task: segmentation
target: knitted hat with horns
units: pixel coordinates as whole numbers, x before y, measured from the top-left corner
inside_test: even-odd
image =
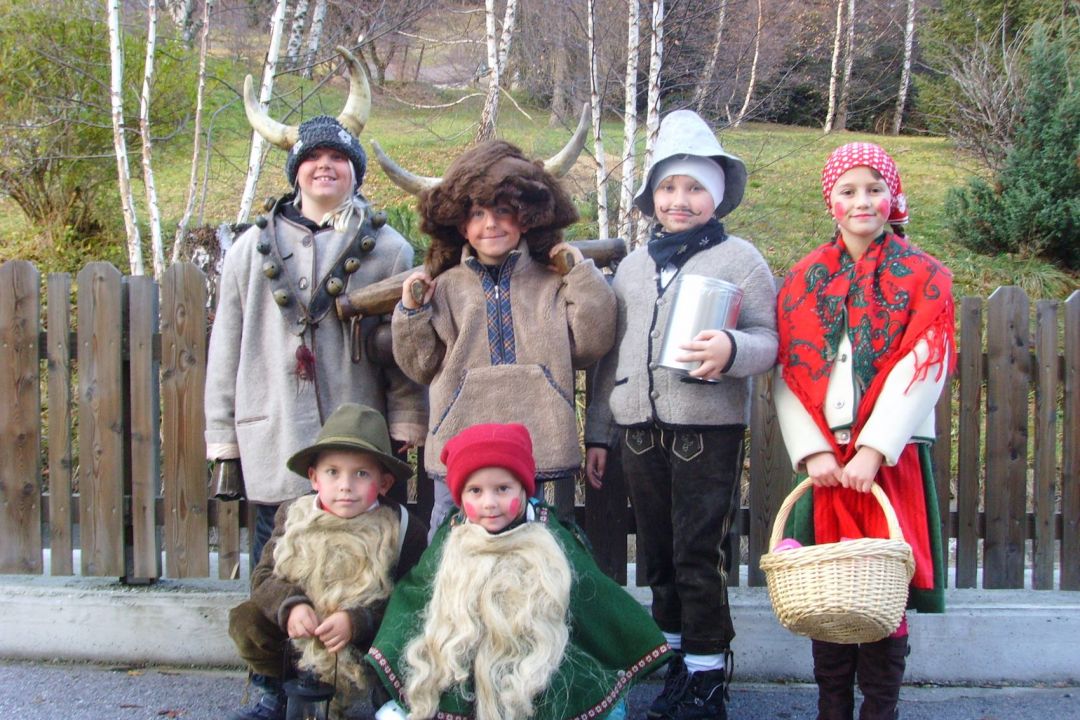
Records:
[[[290,148],[285,170],[290,187],[295,187],[297,174],[299,166],[311,153],[320,148],[331,148],[337,150],[347,156],[353,165],[355,177],[355,188],[362,184],[366,170],[367,158],[359,140],[345,129],[337,119],[324,115],[319,115],[306,120],[298,126],[299,140]]]

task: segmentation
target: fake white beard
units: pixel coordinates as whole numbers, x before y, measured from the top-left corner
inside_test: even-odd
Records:
[[[562,660],[569,636],[567,620],[572,573],[563,549],[549,530],[540,523],[527,523],[505,533],[492,535],[478,525],[467,523],[450,530],[435,578],[432,598],[425,611],[423,632],[405,647],[406,696],[413,720],[434,717],[441,694],[448,688],[474,680],[476,720],[515,720],[533,715],[533,699],[545,689]]]
[[[352,519],[340,518],[317,507],[314,495],[303,497],[290,507],[285,531],[274,548],[275,574],[303,588],[320,621],[336,611],[370,606],[389,597],[393,587],[391,575],[397,552],[399,526],[393,509],[383,506]],[[338,689],[364,690],[369,684],[368,675],[360,653],[350,644],[334,657],[317,638],[298,638],[291,641],[301,654],[298,666],[314,672],[325,682],[333,682],[336,673]]]

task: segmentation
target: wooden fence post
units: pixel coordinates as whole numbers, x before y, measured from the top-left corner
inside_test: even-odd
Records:
[[[82,575],[122,577],[125,573],[123,533],[124,509],[124,409],[126,400],[123,383],[122,333],[122,276],[116,268],[106,262],[93,262],[84,267],[76,279],[78,291],[79,461],[78,482]]]
[[[1062,463],[1061,512],[1063,524],[1061,546],[1061,589],[1080,590],[1080,291],[1074,291],[1066,301],[1064,307],[1065,333],[1064,354],[1063,453]]]
[[[3,396],[0,406],[0,426],[6,430],[0,442],[0,521],[0,573],[42,573],[40,431],[40,386],[39,333],[40,297],[39,274],[31,263],[24,261],[9,261],[0,266],[0,344],[6,351],[0,355],[0,386]]]
[[[765,577],[759,566],[760,557],[769,551],[768,543],[776,513],[791,488],[794,477],[775,413],[772,399],[773,375],[772,372],[752,378],[751,397],[749,509],[749,529],[748,585],[753,586],[765,586]]]
[[[958,374],[960,382],[957,478],[957,511],[956,534],[957,538],[955,588],[974,588],[977,584],[979,532],[979,502],[981,495],[981,482],[984,470],[981,451],[981,429],[983,382],[983,349],[982,298],[964,297],[960,307],[961,321]]]
[[[51,273],[48,278],[46,355],[48,372],[48,482],[49,495],[48,510],[50,534],[50,571],[53,576],[73,575],[72,476],[72,384],[71,380],[72,358],[70,312],[71,276],[66,273]]]
[[[161,342],[164,437],[168,451],[164,458],[164,482],[167,573],[172,578],[209,576],[208,509],[207,469],[204,434],[205,423],[203,402],[206,371],[206,286],[204,274],[189,263],[173,264],[166,272],[162,282]]]
[[[1029,305],[1027,295],[1018,287],[1000,287],[988,299],[987,345],[988,368],[987,383],[987,432],[986,455],[984,571],[983,586],[987,588],[1024,588],[1026,535],[1026,487],[1028,440],[1028,395],[1030,384]]]
[[[153,352],[153,342],[158,326],[158,288],[153,278],[145,276],[127,277],[128,305],[128,356],[130,399],[130,456],[131,540],[132,554],[127,582],[148,582],[161,577],[161,556],[156,508],[160,487],[160,442],[159,421],[160,411],[158,361]]]
[[[1036,372],[1034,434],[1034,467],[1033,502],[1035,519],[1034,538],[1033,589],[1052,590],[1054,586],[1055,529],[1054,524],[1054,494],[1057,469],[1057,417],[1058,371],[1057,339],[1058,335],[1057,306],[1056,301],[1038,301],[1036,307]]]

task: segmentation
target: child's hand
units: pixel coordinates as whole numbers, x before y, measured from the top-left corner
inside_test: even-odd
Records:
[[[732,347],[730,337],[724,332],[720,330],[702,330],[692,341],[678,345],[684,351],[675,357],[676,362],[700,362],[701,366],[688,373],[691,377],[716,380],[721,377],[721,370],[726,365],[731,354]]]
[[[806,472],[816,487],[833,487],[841,484],[841,469],[833,452],[829,451],[814,454],[805,459]]]
[[[402,303],[407,309],[415,310],[430,302],[434,292],[435,281],[427,271],[419,270],[412,273],[405,279],[402,289]],[[419,287],[424,289],[419,299],[414,294],[414,283],[420,283]]]
[[[553,270],[561,275],[565,275],[576,265],[584,261],[584,257],[580,250],[566,242],[561,242],[552,247],[549,253],[549,257],[552,261],[550,266]],[[568,253],[570,257],[570,262],[564,257],[563,253]]]
[[[294,638],[311,637],[315,632],[318,625],[318,619],[313,607],[305,603],[295,605],[290,611],[286,625],[287,631],[290,638]]]
[[[840,475],[840,484],[845,487],[865,493],[870,491],[878,471],[884,459],[880,452],[868,446],[864,446],[859,448],[852,460],[846,464]]]
[[[608,452],[607,448],[599,447],[588,447],[586,453],[586,477],[589,483],[593,488],[598,490],[602,489],[602,478],[606,469],[606,463]]]
[[[346,647],[352,637],[353,631],[351,620],[347,612],[338,610],[330,615],[315,629],[314,633],[324,645],[329,652],[336,653]]]

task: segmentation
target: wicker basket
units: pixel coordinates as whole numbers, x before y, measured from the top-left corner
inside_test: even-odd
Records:
[[[784,501],[775,519],[769,545],[770,552],[760,559],[760,567],[764,571],[774,612],[782,625],[795,633],[834,643],[859,643],[880,640],[895,631],[902,619],[908,595],[908,585],[914,571],[914,560],[910,546],[904,540],[895,513],[886,495],[876,483],[872,487],[872,493],[883,509],[889,530],[890,539],[864,538],[797,548],[775,552],[792,507],[813,484],[807,478],[795,488]]]

